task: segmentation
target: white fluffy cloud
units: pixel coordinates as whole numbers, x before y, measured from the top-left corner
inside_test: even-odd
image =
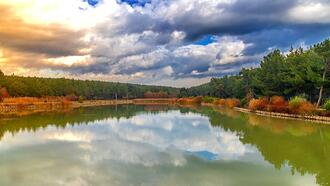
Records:
[[[288,13],[292,21],[295,21],[301,23],[321,23],[319,24],[326,23],[330,23],[330,3],[325,1],[323,2],[308,1],[303,3],[302,4],[292,8]]]

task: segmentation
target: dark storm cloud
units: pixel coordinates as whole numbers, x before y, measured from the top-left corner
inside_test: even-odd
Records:
[[[219,12],[211,12],[209,16],[205,16],[199,11],[197,6],[189,11],[177,15],[173,15],[174,21],[170,22],[169,20],[155,17],[151,15],[138,13],[132,13],[121,19],[126,22],[119,32],[124,33],[140,33],[147,30],[151,30],[163,34],[168,34],[175,30],[184,31],[187,35],[186,39],[189,41],[194,41],[206,35],[229,35],[240,36],[248,34],[263,33],[268,30],[278,30],[287,31],[289,30],[293,33],[297,33],[297,36],[304,35],[304,36],[308,35],[308,30],[317,29],[319,33],[329,28],[329,24],[302,24],[288,21],[287,15],[289,10],[303,2],[298,0],[278,0],[274,1],[264,0],[239,0],[232,4],[220,4],[217,8]],[[317,1],[320,2],[328,2],[326,1]],[[194,4],[193,0],[190,4]],[[292,38],[296,39],[297,37]]]
[[[174,18],[172,19],[165,18],[157,14],[160,7],[154,4],[153,9],[158,16],[138,11],[127,14],[120,19],[124,24],[115,31],[119,36],[125,34],[140,34],[146,31],[152,31],[158,35],[154,37],[147,37],[141,36],[139,42],[156,47],[160,45],[167,47],[171,40],[170,34],[175,31],[183,31],[186,35],[184,44],[189,44],[208,35],[223,36],[233,36],[247,43],[253,44],[253,46],[248,48],[244,51],[244,55],[253,55],[262,54],[275,47],[283,49],[288,49],[291,45],[295,46],[302,42],[309,44],[320,41],[324,38],[329,36],[329,24],[305,23],[297,23],[289,20],[288,13],[291,9],[301,4],[301,0],[294,0],[290,1],[284,0],[271,1],[267,0],[239,0],[231,4],[220,3],[213,9],[204,16],[205,12],[200,11],[201,6],[210,6],[211,3],[200,4],[192,0],[187,6],[192,5],[192,8],[188,11],[184,11],[184,7],[180,7],[178,11],[173,11],[169,10],[168,14]],[[121,73],[132,73],[143,70],[152,70],[169,65],[174,69],[176,75],[179,74],[190,75],[191,69],[195,69],[199,72],[203,72],[210,67],[211,61],[204,62],[211,59],[196,59],[200,62],[194,62],[195,59],[188,57],[184,58],[169,56],[167,59],[161,60],[156,64],[149,67],[141,67],[137,64],[119,71]],[[107,33],[111,33],[106,24],[99,27],[99,31],[106,37]],[[177,3],[176,1],[168,1],[168,3],[158,5],[170,9],[169,5]],[[238,66],[242,63],[256,63],[256,61],[243,62],[237,61]],[[126,57],[130,55],[136,55],[139,53],[129,53],[121,57]],[[144,51],[144,54],[153,50],[148,48]],[[327,1],[317,1],[325,3]],[[185,63],[185,61],[190,61],[190,63]]]
[[[294,25],[286,27],[265,30],[258,32],[254,32],[249,34],[241,35],[237,37],[249,43],[255,43],[254,47],[250,47],[246,52],[246,55],[257,53],[261,53],[267,51],[268,48],[279,48],[283,50],[287,50],[291,47],[301,47],[302,44],[311,45],[321,41],[330,36],[330,25],[322,24],[309,24],[305,25]]]
[[[183,13],[179,12],[174,12],[179,14],[177,15],[173,15],[174,20],[172,21],[151,15],[138,12],[131,13],[120,19],[125,22],[125,23],[119,32],[126,33],[139,33],[148,30],[152,30],[161,33],[167,33],[176,30],[185,31],[187,34],[187,39],[194,40],[208,34],[212,34],[217,35],[222,34],[237,35],[246,34],[271,28],[281,27],[287,25],[283,21],[284,17],[288,10],[298,4],[298,0],[294,0],[290,1],[284,0],[271,1],[267,0],[241,0],[231,4],[219,4],[216,8],[217,12],[210,12],[210,15],[206,16],[203,15],[204,12],[200,12],[198,5],[193,0],[190,4],[195,4],[196,7]],[[155,7],[155,11],[157,11],[157,7]]]

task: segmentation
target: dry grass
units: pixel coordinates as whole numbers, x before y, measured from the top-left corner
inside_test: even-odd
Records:
[[[240,100],[236,99],[226,99],[225,101],[225,105],[230,108],[232,108],[240,106]]]
[[[181,98],[177,100],[179,104],[201,104],[202,102],[202,97],[195,97],[193,98]]]
[[[257,99],[251,99],[249,103],[248,108],[251,110],[265,110],[267,108],[268,104],[268,99],[266,98],[261,98]]]
[[[62,102],[66,100],[64,97],[44,97],[40,98],[32,97],[11,97],[9,98],[5,98],[3,101],[3,103],[18,104],[36,104],[52,102]]]
[[[273,112],[277,112],[284,113],[288,111],[288,103],[285,99],[284,97],[280,96],[273,96],[272,98],[271,96],[270,102],[268,106],[267,110]]]
[[[215,102],[216,105],[225,106],[226,104],[226,100],[224,99],[217,99]]]
[[[306,100],[306,99],[299,97],[293,97],[289,102],[288,109],[289,107],[289,112],[295,114],[307,115],[311,114],[316,111],[316,107],[311,103]]]

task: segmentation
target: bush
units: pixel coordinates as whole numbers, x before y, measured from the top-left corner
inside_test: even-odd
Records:
[[[246,107],[248,104],[248,100],[245,98],[244,98],[240,100],[241,104],[241,106]]]
[[[79,97],[74,94],[68,94],[70,95],[66,95],[65,98],[66,100],[71,101],[78,101],[78,99]]]
[[[225,101],[225,105],[230,108],[234,108],[235,107],[240,106],[240,100],[236,99],[226,99]]]
[[[179,104],[201,104],[202,100],[202,97],[195,97],[193,98],[182,98],[178,99]]]
[[[205,103],[213,103],[214,99],[215,98],[208,96],[206,96],[202,98],[202,101]]]
[[[298,111],[298,114],[307,115],[309,115],[315,112],[316,108],[314,104],[313,106],[313,104],[309,102],[304,102],[306,103],[303,103],[300,107]]]
[[[266,110],[268,103],[268,99],[266,98],[261,98],[257,99],[251,99],[249,103],[248,108],[255,111],[256,110]]]
[[[278,96],[273,96],[272,98],[271,96],[270,102],[268,106],[268,110],[272,112],[287,112],[287,110],[288,102],[286,101],[284,97]]]
[[[294,96],[296,97],[291,98],[289,102],[289,108],[292,109],[297,109],[305,102],[306,102],[308,101],[304,98],[298,96]]]
[[[80,103],[84,103],[82,102],[86,99],[82,96],[79,96],[78,101]]]
[[[297,96],[296,96],[290,100],[289,103],[289,111],[294,114],[308,115],[309,114],[313,113],[316,109],[314,105],[306,100],[307,99]]]
[[[215,104],[222,106],[225,106],[226,104],[226,100],[224,99],[219,99],[215,101]]]
[[[6,88],[4,87],[3,86],[0,90],[0,102],[2,102],[4,98],[6,98],[10,97],[10,96]]]
[[[325,109],[328,111],[330,111],[330,99],[328,99],[325,103],[323,107]]]

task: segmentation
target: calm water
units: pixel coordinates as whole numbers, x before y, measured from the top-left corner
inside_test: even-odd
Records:
[[[166,107],[134,106],[126,106],[93,108],[76,110],[64,113],[47,113],[0,120],[0,186],[23,185],[41,186],[64,185],[72,186],[99,185],[127,186],[134,185],[152,186],[157,185],[203,186],[222,185],[228,186],[237,185],[300,185],[330,185],[330,126],[318,125],[305,122],[267,118],[254,115],[225,110],[216,110],[204,107],[187,109]]]

